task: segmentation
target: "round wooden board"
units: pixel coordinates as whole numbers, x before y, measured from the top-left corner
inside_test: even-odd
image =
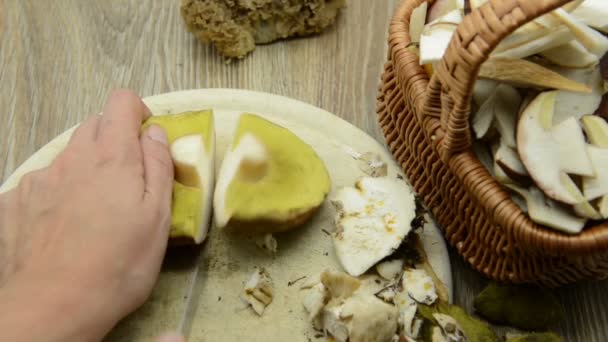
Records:
[[[302,277],[317,274],[326,269],[342,270],[335,256],[331,239],[324,231],[332,231],[334,211],[327,202],[309,223],[295,231],[277,235],[278,253],[274,256],[269,256],[256,247],[252,240],[230,236],[212,227],[199,258],[191,247],[169,249],[159,281],[149,301],[140,309],[117,326],[107,338],[108,341],[147,341],[164,331],[177,329],[184,305],[189,286],[192,263],[196,261],[200,264],[197,306],[190,334],[191,341],[303,341],[316,340],[302,305],[303,292],[298,283],[290,286],[289,282]],[[327,165],[332,181],[332,192],[343,186],[352,186],[356,179],[364,175],[349,151],[378,153],[388,163],[388,178],[402,175],[401,170],[385,147],[356,127],[326,111],[290,98],[264,93],[230,89],[201,89],[156,95],[143,99],[155,115],[177,113],[189,110],[213,109],[216,123],[217,151],[216,172],[229,143],[240,113],[247,112],[258,114],[288,128],[313,147]],[[258,266],[265,268],[273,280],[275,288],[275,298],[262,317],[257,316],[239,298],[244,283]],[[452,299],[452,281],[450,263],[445,243],[439,230],[430,219],[422,234],[422,240],[430,261],[440,279],[445,283]],[[74,129],[72,128],[57,137],[33,155],[16,170],[0,188],[1,193],[15,186],[24,173],[47,166],[66,145]]]

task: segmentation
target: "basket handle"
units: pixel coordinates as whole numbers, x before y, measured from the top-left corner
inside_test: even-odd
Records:
[[[473,87],[481,66],[501,40],[522,25],[571,1],[567,0],[490,0],[467,15],[457,29],[444,55],[430,81],[427,90],[427,95],[424,100],[423,112],[435,117],[440,117],[441,128],[443,132],[439,148],[441,157],[445,162],[453,155],[468,149],[472,144],[471,130],[469,126],[470,105]]]

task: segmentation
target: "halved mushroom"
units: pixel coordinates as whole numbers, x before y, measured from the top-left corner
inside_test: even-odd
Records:
[[[594,176],[594,170],[588,155],[584,137],[581,129],[576,119],[572,117],[553,127],[553,120],[557,91],[540,93],[526,109],[519,121],[517,132],[517,146],[519,155],[529,174],[542,191],[551,198],[570,204],[576,204],[584,201],[583,195],[567,173],[588,176]]]
[[[572,33],[575,37],[589,52],[594,54],[600,58],[608,51],[608,39],[600,33],[589,27],[577,19],[571,14],[561,9],[557,9],[550,13],[565,25]]]
[[[576,68],[587,68],[596,65],[599,61],[596,55],[588,52],[580,42],[574,40],[566,44],[550,49],[544,51],[540,53],[544,58],[557,65],[565,67]]]
[[[554,201],[545,197],[541,191],[535,187],[531,187],[527,189],[514,185],[505,185],[525,199],[528,212],[528,214],[533,221],[540,224],[557,229],[566,233],[575,234],[579,233],[583,228],[586,222],[586,219],[573,215],[569,209]]]
[[[523,87],[546,88],[588,93],[592,91],[591,87],[567,78],[557,73],[538,64],[522,59],[498,57],[494,57],[483,63],[479,72],[479,77],[508,83],[516,86]]]

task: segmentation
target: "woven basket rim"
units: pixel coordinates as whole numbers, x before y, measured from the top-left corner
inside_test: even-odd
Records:
[[[485,173],[493,179],[492,187],[503,191],[509,198],[505,200],[516,206],[520,212],[530,224],[522,224],[517,227],[510,227],[499,220],[497,224],[505,229],[507,234],[511,235],[525,246],[553,255],[578,255],[582,256],[604,251],[608,248],[608,220],[586,228],[580,234],[567,234],[535,223],[529,217],[510,197],[509,193],[504,188],[488,171],[481,163],[470,147],[458,155],[451,156],[450,159],[458,158],[468,154],[473,156],[470,162],[474,164],[473,167],[483,169]],[[426,2],[431,6],[436,0],[403,0],[398,7],[392,19],[389,30],[389,51],[393,52],[390,57],[395,65],[395,69],[398,76],[400,68],[419,68],[420,73],[426,73],[421,65],[404,64],[403,54],[412,54],[408,48],[409,42],[409,18],[413,9],[419,4]],[[490,212],[496,208],[485,202],[479,201],[479,194],[469,192],[477,201],[477,205],[482,206],[486,212]],[[418,113],[422,112],[422,102],[421,98],[416,98],[412,106]],[[427,90],[431,79],[427,76],[419,80]],[[403,35],[407,37],[406,41],[395,39],[396,35]],[[440,120],[437,116],[427,120]],[[460,183],[465,183],[463,178]],[[415,7],[410,3],[416,3]]]

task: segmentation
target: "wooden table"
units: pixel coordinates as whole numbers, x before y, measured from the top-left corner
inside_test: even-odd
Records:
[[[214,48],[199,43],[186,31],[182,23],[177,0],[129,0],[95,1],[69,0],[0,0],[0,180],[6,179],[16,167],[35,151],[58,134],[88,116],[99,111],[108,92],[113,88],[124,87],[136,90],[143,96],[184,89],[218,87],[251,89],[285,95],[319,106],[353,123],[378,139],[383,140],[375,119],[375,99],[381,68],[385,60],[387,26],[398,0],[352,0],[336,25],[318,37],[291,40],[259,48],[246,59],[228,64],[216,54]],[[608,341],[608,282],[589,282],[563,288],[557,292],[568,314],[568,320],[557,328],[567,341]],[[473,297],[487,282],[468,267],[455,253],[452,258],[455,281],[456,303],[470,308]]]

